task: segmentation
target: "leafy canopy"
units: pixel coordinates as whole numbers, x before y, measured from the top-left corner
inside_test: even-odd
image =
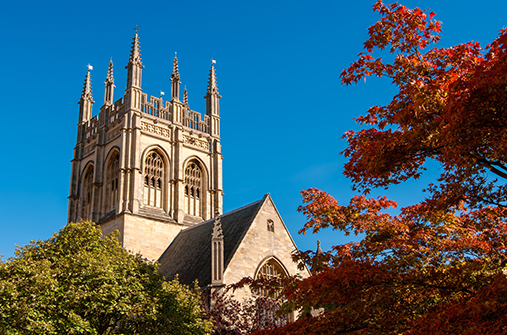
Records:
[[[502,334],[507,332],[507,280],[506,276],[507,214],[507,30],[502,30],[494,41],[483,49],[477,41],[446,48],[430,47],[440,40],[441,23],[434,19],[434,13],[418,9],[410,9],[396,3],[389,6],[378,0],[373,8],[382,18],[369,29],[369,37],[355,62],[341,74],[342,82],[348,85],[372,75],[389,78],[399,91],[388,105],[371,107],[366,114],[355,119],[363,128],[358,131],[349,131],[343,136],[349,144],[343,153],[348,159],[344,173],[363,194],[353,197],[348,205],[341,205],[330,195],[318,189],[302,190],[303,204],[298,210],[309,218],[301,233],[329,228],[365,236],[360,242],[336,246],[322,256],[307,251],[296,257],[311,264],[317,271],[309,278],[285,286],[286,308],[306,311],[319,308],[324,312],[319,317],[302,317],[294,323],[269,332],[273,334],[342,334]],[[371,188],[387,188],[413,178],[419,178],[425,169],[426,160],[436,161],[440,167],[441,175],[426,188],[427,198],[420,203],[401,208],[399,215],[389,215],[386,210],[397,205],[386,197],[367,198]],[[392,61],[382,60],[383,49],[392,53]]]
[[[201,319],[200,295],[175,281],[165,282],[159,273],[155,264],[130,254],[120,246],[117,232],[103,237],[100,230],[91,222],[70,223],[47,241],[35,241],[16,250],[16,256],[0,263],[0,333],[6,334],[204,334],[210,330],[210,323]]]

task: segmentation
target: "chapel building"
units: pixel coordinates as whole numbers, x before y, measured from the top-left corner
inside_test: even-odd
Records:
[[[87,73],[79,104],[79,113],[76,144],[72,161],[68,216],[68,222],[88,220],[98,223],[105,234],[118,229],[122,245],[128,250],[160,263],[160,270],[169,280],[178,274],[181,283],[190,284],[197,279],[200,286],[220,286],[236,282],[246,276],[284,276],[297,273],[307,276],[308,271],[300,271],[291,259],[291,252],[297,248],[268,193],[260,200],[223,215],[222,158],[220,139],[220,123],[219,96],[214,64],[210,68],[206,93],[206,110],[204,115],[189,108],[186,88],[180,101],[180,77],[177,57],[173,63],[170,102],[142,92],[141,79],[144,66],[141,61],[139,38],[136,30],[127,67],[127,81],[124,96],[114,101],[113,62],[109,63],[108,75],[105,81],[104,101],[97,115],[92,116],[93,101],[90,68]]]

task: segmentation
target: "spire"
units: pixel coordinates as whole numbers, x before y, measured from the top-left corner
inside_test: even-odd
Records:
[[[209,75],[208,86],[207,92],[208,94],[212,94],[219,95],[216,80],[216,75],[214,66],[213,64],[217,61],[213,60],[212,59],[212,63]]]
[[[108,66],[108,74],[106,80],[106,82],[114,82],[113,73],[113,64],[112,59],[111,59]]]
[[[85,80],[83,89],[81,97],[83,99],[88,99],[93,100],[91,86],[91,75],[90,68],[89,68],[85,77]]]
[[[321,248],[321,243],[319,239],[317,242],[317,247],[311,270],[313,274],[318,273],[325,269],[325,268],[329,267],[329,262]]]
[[[321,243],[319,239],[317,242],[317,246],[318,246],[317,248],[316,255],[320,256],[324,255],[324,254],[321,248]]]
[[[141,88],[141,69],[144,68],[141,61],[140,48],[139,39],[137,31],[138,27],[136,27],[136,32],[133,39],[130,56],[129,57],[129,61],[126,67],[127,71],[127,88],[134,87]]]
[[[113,103],[114,97],[113,99],[115,86],[114,84],[113,69],[113,65],[112,58],[109,63],[108,69],[108,73],[106,79],[105,83],[104,81],[105,86],[104,103],[104,105],[112,105]]]
[[[206,99],[206,115],[211,117],[210,123],[209,132],[212,136],[219,138],[220,136],[220,129],[219,106],[219,98],[221,98],[218,92],[218,89],[216,81],[216,75],[214,65],[217,61],[212,60],[211,68],[209,72],[209,76],[207,92],[204,98]]]
[[[138,34],[136,28],[136,32],[133,39],[130,56],[129,59],[129,63],[132,63],[138,65],[142,65],[141,61],[140,52],[140,47]]]
[[[176,54],[175,55],[173,62],[173,71],[171,77],[172,86],[171,87],[171,100],[179,101],[179,93],[180,77],[178,69],[178,60]]]
[[[183,97],[183,101],[184,105],[188,106],[187,107],[189,106],[188,99],[188,95],[186,87],[184,88]]]
[[[94,101],[93,101],[91,85],[91,75],[90,70],[94,68],[90,65],[88,65],[88,70],[86,75],[83,89],[80,100],[78,103],[80,105],[79,118],[79,125],[84,123],[91,119],[92,112],[92,108]]]

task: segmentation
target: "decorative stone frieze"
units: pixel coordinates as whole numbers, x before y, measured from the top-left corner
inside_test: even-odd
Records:
[[[209,145],[208,141],[207,141],[193,137],[187,135],[183,135],[183,143],[186,144],[196,147],[201,148],[207,150],[209,149]]]
[[[170,130],[147,122],[142,121],[141,124],[141,129],[146,132],[169,138],[170,136]]]

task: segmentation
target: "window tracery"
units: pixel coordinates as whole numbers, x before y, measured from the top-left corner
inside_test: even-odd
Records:
[[[106,207],[106,213],[116,208],[117,202],[119,198],[118,184],[119,182],[119,155],[116,151],[111,157],[107,166],[106,174],[106,195],[105,199]]]
[[[82,209],[81,218],[86,220],[90,220],[92,212],[93,184],[93,176],[94,170],[93,166],[89,166],[86,171],[83,178],[82,195]]]
[[[157,207],[162,207],[163,183],[164,168],[164,164],[162,158],[158,152],[152,150],[146,157],[144,167],[144,204],[147,205]]]
[[[195,161],[191,161],[187,166],[185,170],[184,184],[185,204],[185,212],[191,215],[198,216],[202,216],[201,209],[201,198],[202,176],[202,171],[199,165]]]
[[[258,272],[257,271],[256,279],[261,279],[274,280],[283,278],[287,277],[284,270],[279,263],[273,257],[266,262],[262,265]],[[261,288],[254,293],[261,296],[268,296],[269,292],[267,289]]]

